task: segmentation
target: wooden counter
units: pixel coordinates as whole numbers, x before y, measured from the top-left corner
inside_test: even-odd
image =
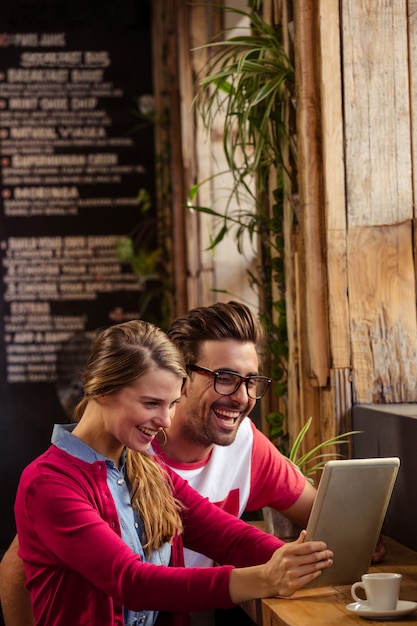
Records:
[[[395,624],[399,626],[413,623],[417,625],[417,611],[405,617],[391,621],[372,621],[350,613],[345,606],[353,601],[350,592],[350,585],[337,587],[325,587],[314,589],[300,590],[290,597],[285,599],[273,598],[243,603],[241,605],[255,623],[259,626],[347,626],[371,624]],[[401,573],[403,577],[401,585],[400,596],[401,600],[417,601],[417,552],[403,546],[392,539],[385,537],[384,543],[387,549],[387,555],[383,564],[371,566],[370,572],[394,572]]]

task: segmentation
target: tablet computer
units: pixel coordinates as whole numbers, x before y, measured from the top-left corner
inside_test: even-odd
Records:
[[[398,457],[374,458],[328,461],[324,467],[307,527],[306,540],[323,540],[334,554],[334,564],[329,568],[325,569],[319,577],[306,587],[312,587],[350,584],[361,579],[362,574],[366,573],[370,565],[373,553],[377,544],[400,464]]]

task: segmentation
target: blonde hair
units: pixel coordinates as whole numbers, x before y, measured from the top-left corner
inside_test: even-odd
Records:
[[[139,320],[133,320],[107,328],[98,334],[93,344],[84,372],[84,396],[75,408],[74,415],[75,422],[80,420],[89,401],[104,394],[114,394],[135,381],[151,369],[157,367],[175,374],[185,382],[186,374],[184,359],[179,351],[168,338],[162,330],[150,323]],[[131,502],[141,518],[144,525],[143,547],[148,554],[162,546],[166,541],[171,542],[175,534],[182,532],[183,528],[180,512],[183,506],[174,497],[171,482],[167,474],[151,455],[126,449],[126,470],[131,489]]]

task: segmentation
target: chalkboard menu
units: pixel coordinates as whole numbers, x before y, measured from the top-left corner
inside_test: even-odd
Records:
[[[66,421],[74,400],[80,392],[79,371],[95,329],[140,315],[138,300],[147,283],[119,258],[118,245],[142,222],[146,232],[147,223],[141,209],[140,194],[154,195],[154,168],[150,28],[148,2],[110,1],[12,1],[3,2],[0,11],[0,156],[1,187],[0,208],[0,438],[2,522],[0,526],[0,548],[5,548],[14,534],[13,504],[18,478],[23,467],[49,445],[52,423]],[[147,232],[147,246],[155,234]]]

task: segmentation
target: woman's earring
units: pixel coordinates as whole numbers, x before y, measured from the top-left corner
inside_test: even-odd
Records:
[[[165,446],[167,442],[167,435],[165,429],[161,429],[160,432],[161,433],[163,434],[164,440],[160,445],[161,445],[161,447]]]

